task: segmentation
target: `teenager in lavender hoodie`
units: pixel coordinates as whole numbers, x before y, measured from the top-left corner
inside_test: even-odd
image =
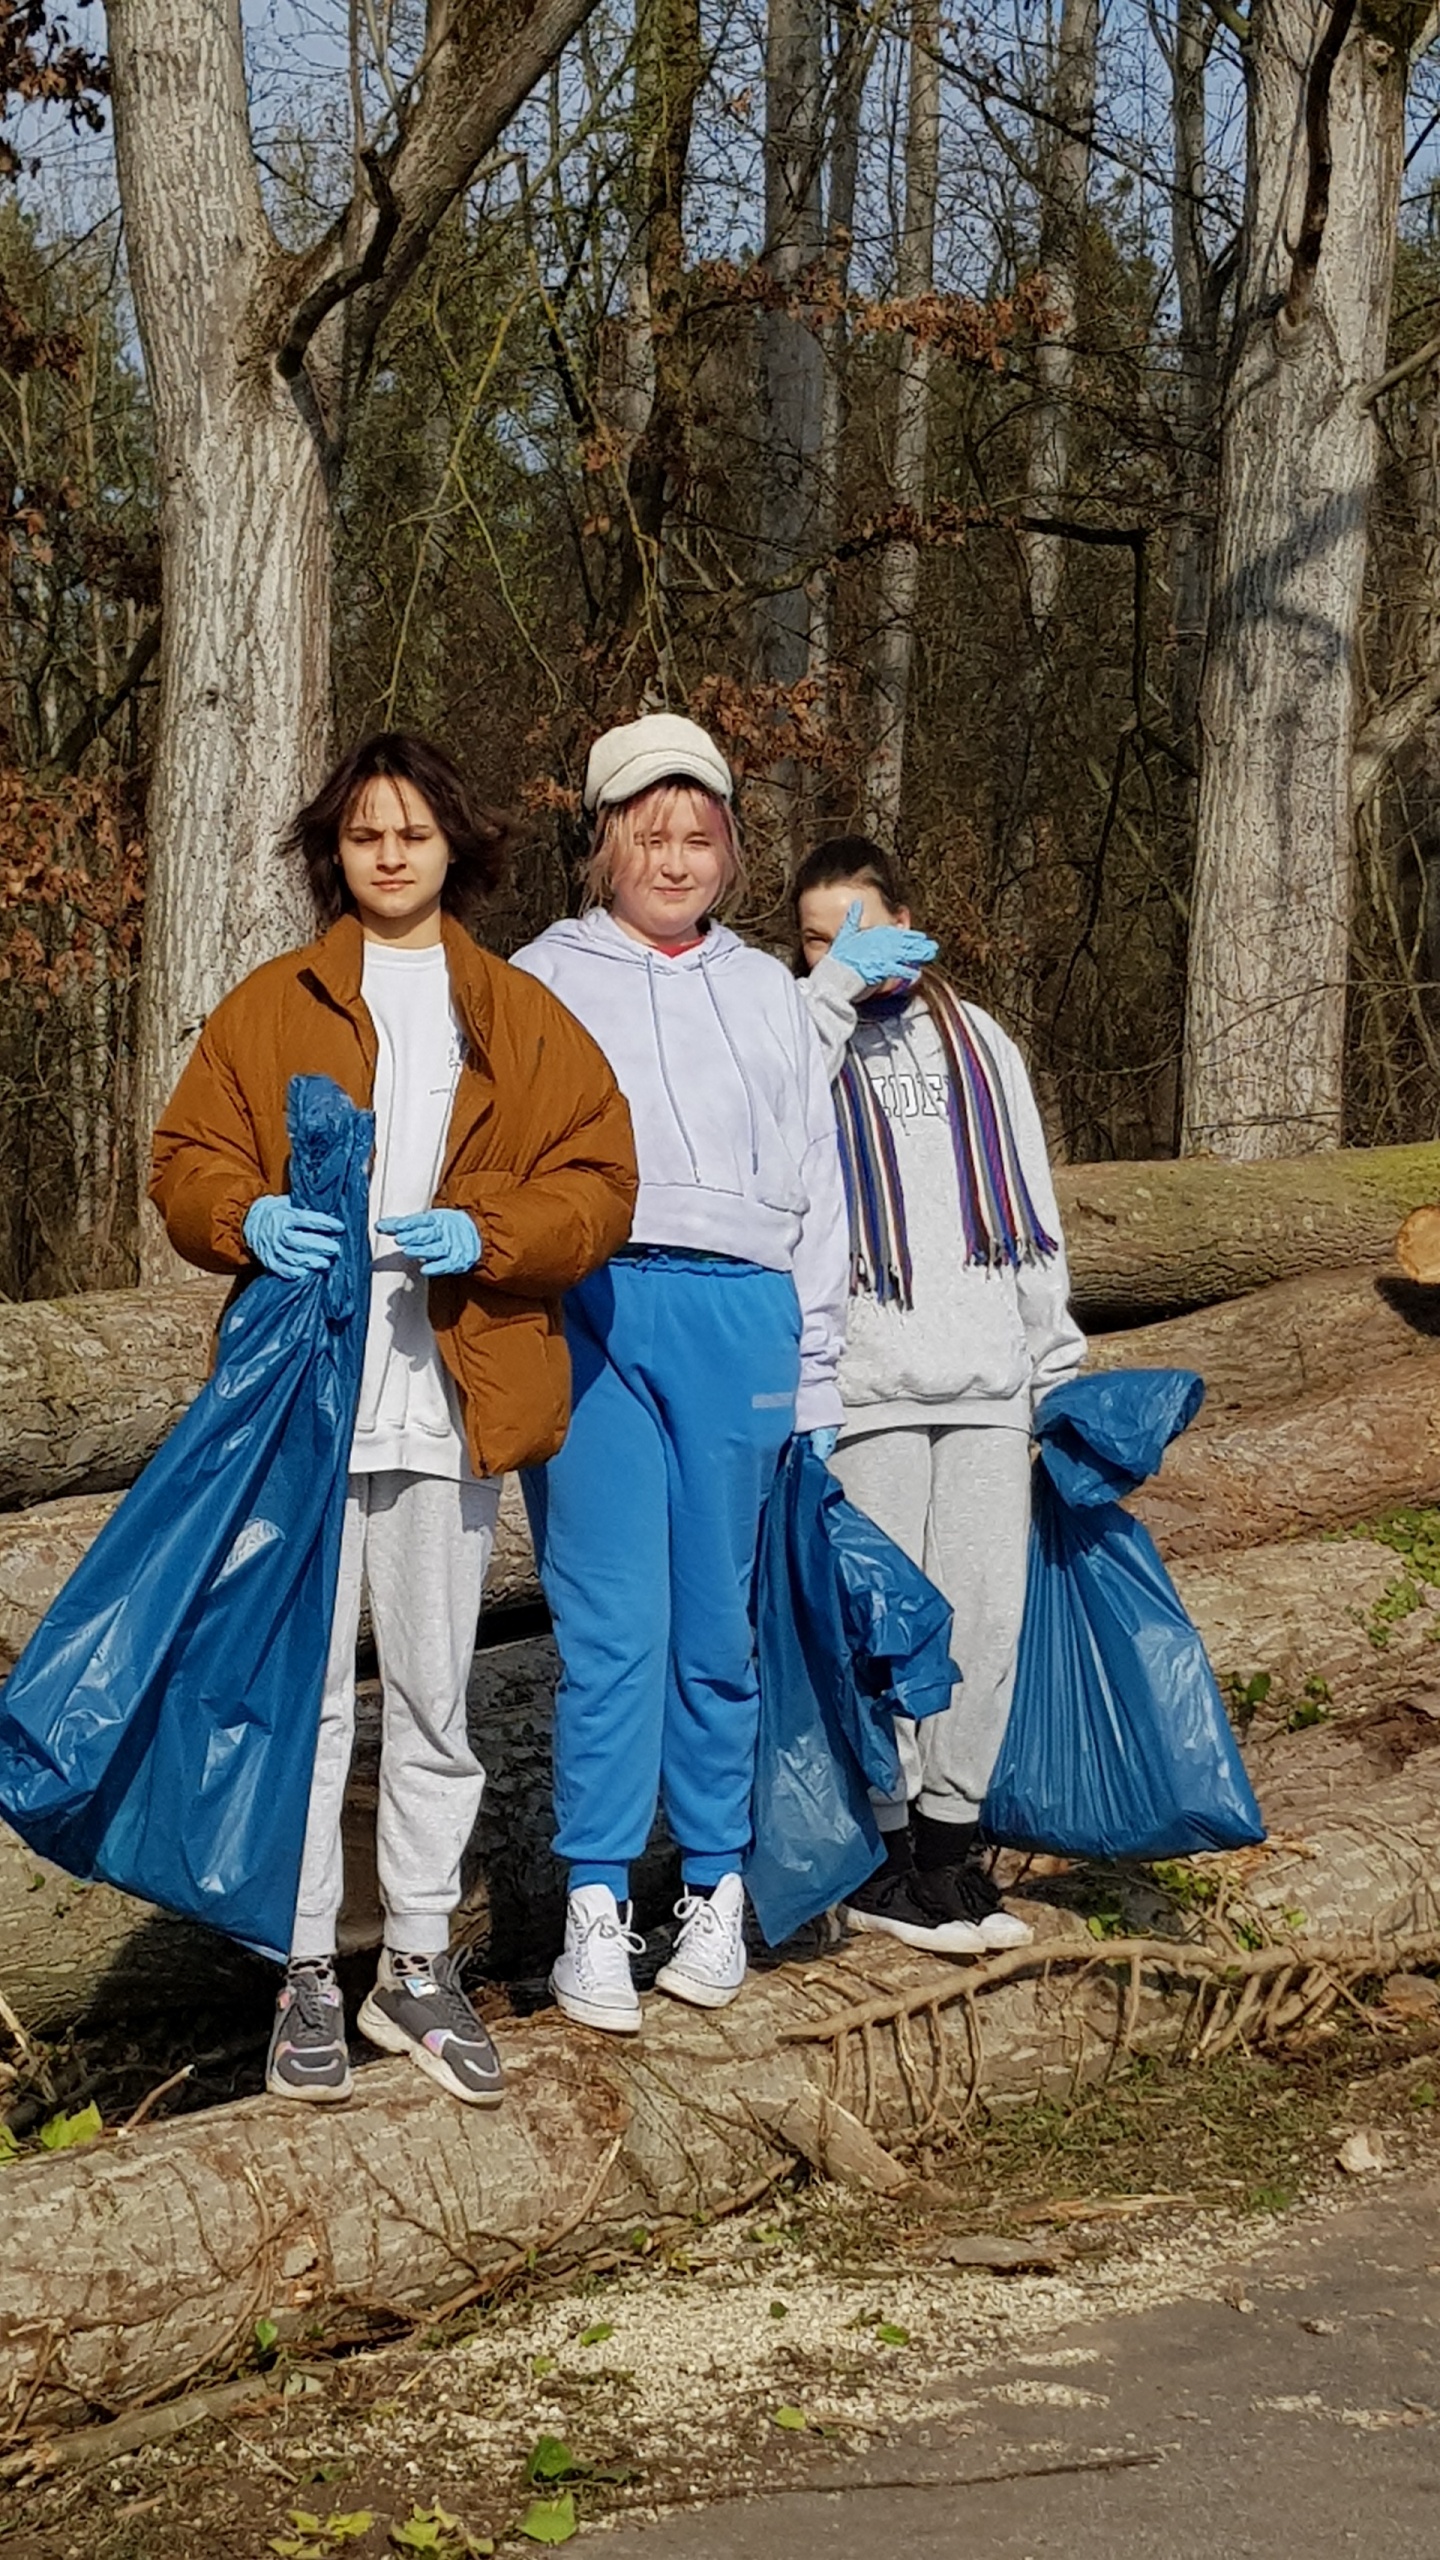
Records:
[[[744,1982],[741,1867],[749,1839],[758,1706],[749,1602],[761,1514],[786,1440],[800,1430],[828,1455],[842,1415],[836,1381],[848,1289],[848,1231],[829,1078],[807,1008],[790,972],[714,920],[740,873],[730,771],[711,738],[690,720],[655,714],[606,733],[590,752],[584,800],[597,817],[587,914],[553,926],[516,957],[576,1015],[606,1056],[630,1107],[641,1177],[630,1245],[565,1300],[574,1395],[571,1429],[559,1456],[526,1480],[537,1554],[564,1667],[555,1721],[556,1851],[570,1866],[565,1944],[551,1978],[560,2007],[588,2025],[631,2033],[642,2023],[630,1969],[629,1867],[644,1849],[660,1797],[682,1856],[681,1934],[658,1987],[704,2008],[725,2005]]]

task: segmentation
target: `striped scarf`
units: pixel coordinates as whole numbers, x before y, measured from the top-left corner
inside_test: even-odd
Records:
[[[1014,1267],[1052,1258],[1059,1245],[1044,1229],[1031,1199],[998,1069],[970,1011],[943,976],[926,969],[919,988],[937,1030],[947,1062],[947,1108],[954,1152],[967,1265]],[[859,1061],[848,1054],[834,1088],[841,1156],[850,1221],[852,1289],[909,1310],[913,1303],[913,1270],[895,1140],[872,1081]]]

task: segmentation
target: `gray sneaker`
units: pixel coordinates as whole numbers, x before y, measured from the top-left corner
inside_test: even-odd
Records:
[[[406,2055],[453,2096],[471,2105],[496,2106],[502,2100],[504,2085],[499,2061],[487,2032],[458,1982],[458,1958],[452,1953],[430,1956],[405,1954],[385,1948],[376,1981],[359,2012],[358,2027],[367,2040],[389,2054]]]
[[[266,2068],[266,2088],[274,2095],[313,2102],[341,2102],[351,2095],[353,2083],[345,2032],[343,1999],[332,1964],[327,1960],[291,1963],[278,1997]]]

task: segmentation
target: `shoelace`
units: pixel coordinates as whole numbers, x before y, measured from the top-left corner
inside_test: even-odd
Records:
[[[329,1966],[303,1964],[287,1971],[287,1985],[293,1996],[293,2005],[303,2026],[316,2031],[330,2023],[324,2015],[325,2006],[332,2006],[338,1991],[335,1975]]]
[[[590,1940],[597,1935],[604,1940],[616,1940],[629,1956],[636,1956],[645,1953],[646,1940],[642,1934],[627,1926],[617,1918],[613,1920],[602,1913],[583,1925],[577,1944],[577,1955],[588,1948]]]
[[[685,1894],[676,1906],[676,1915],[684,1928],[688,1928],[692,1922],[697,1922],[706,1934],[720,1936],[727,1934],[727,1924],[710,1897]]]
[[[442,1957],[423,1964],[407,1963],[396,1970],[396,1987],[418,1988],[435,1998],[437,2023],[473,2041],[478,2031],[483,2034],[484,2030],[459,1982],[456,1958]]]

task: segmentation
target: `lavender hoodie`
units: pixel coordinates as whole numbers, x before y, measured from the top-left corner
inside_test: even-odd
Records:
[[[801,1371],[795,1428],[804,1431],[843,1418],[836,1373],[844,1338],[848,1290],[848,1228],[829,1079],[814,1028],[793,977],[783,965],[713,924],[694,949],[672,959],[627,936],[598,908],[579,920],[558,922],[515,956],[514,964],[540,980],[567,1006],[601,1047],[630,1106],[641,1176],[631,1240],[728,1255],[793,1274],[802,1316]]]

